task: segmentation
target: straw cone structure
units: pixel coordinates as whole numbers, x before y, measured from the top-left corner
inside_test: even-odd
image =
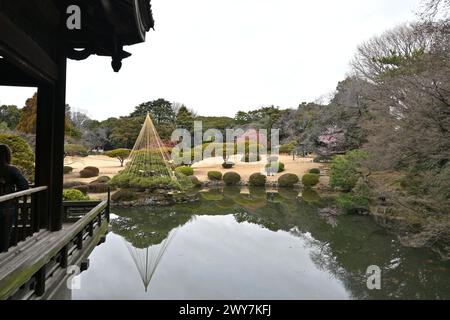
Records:
[[[142,177],[169,178],[175,180],[177,180],[171,168],[170,163],[171,159],[165,147],[158,134],[149,114],[147,116],[134,147],[130,155],[129,160],[125,173],[129,174],[134,177]]]

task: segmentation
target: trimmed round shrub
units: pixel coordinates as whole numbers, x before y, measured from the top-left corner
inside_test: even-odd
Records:
[[[267,172],[274,173],[280,173],[285,171],[285,167],[284,163],[279,162],[277,163],[270,163],[265,166]]]
[[[99,183],[108,183],[111,179],[110,177],[106,176],[102,176],[96,179],[96,180],[92,182],[92,184]]]
[[[296,184],[299,183],[300,180],[298,176],[294,174],[284,174],[278,179],[278,183],[279,187],[292,187]]]
[[[316,186],[319,183],[320,179],[319,175],[315,174],[312,174],[308,173],[310,174],[305,174],[302,178],[302,182],[303,186],[307,187],[307,188]]]
[[[241,180],[241,176],[238,173],[234,172],[227,172],[223,177],[223,179],[226,185],[229,186],[234,186],[238,184]]]
[[[224,162],[222,165],[223,168],[226,169],[232,169],[235,165],[234,163],[228,162]]]
[[[122,189],[118,191],[111,196],[111,200],[114,202],[131,201],[137,200],[138,198],[135,192],[130,190],[124,189]]]
[[[309,169],[309,173],[319,175],[321,174],[321,170],[317,168],[315,168],[310,170]]]
[[[80,191],[79,190],[71,189],[67,189],[63,190],[63,201],[82,201],[89,200],[89,197],[88,197]]]
[[[212,181],[221,181],[222,179],[222,173],[218,171],[212,171],[208,172],[208,178]]]
[[[96,167],[87,167],[80,171],[80,177],[83,178],[87,178],[98,177],[100,172],[100,170]]]
[[[64,174],[69,174],[73,172],[73,168],[69,166],[64,166]]]
[[[255,173],[250,176],[249,181],[250,186],[259,187],[265,186],[267,181],[267,176],[264,175],[260,173]]]
[[[203,185],[201,181],[195,176],[191,176],[189,177],[191,182],[194,187],[201,187]]]
[[[192,167],[186,166],[182,166],[175,169],[175,172],[180,173],[186,176],[192,176],[194,175],[194,171]]]

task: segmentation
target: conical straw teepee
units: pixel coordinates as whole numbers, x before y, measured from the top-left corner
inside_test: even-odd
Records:
[[[137,140],[128,160],[128,165],[124,172],[135,177],[150,177],[169,178],[175,180],[177,180],[171,168],[170,163],[171,159],[165,147],[158,134],[149,114],[147,114],[146,118]]]

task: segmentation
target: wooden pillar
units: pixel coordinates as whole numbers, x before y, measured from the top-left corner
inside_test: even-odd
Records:
[[[40,229],[49,229],[50,224],[49,203],[49,195],[51,194],[52,172],[52,163],[51,159],[52,151],[52,147],[51,140],[53,127],[52,122],[52,117],[54,106],[54,90],[53,85],[48,84],[38,86],[37,109],[36,132],[36,155],[35,182],[36,186],[46,186],[50,189],[45,192],[38,195],[37,200],[36,209],[39,216],[39,225]]]
[[[54,91],[55,103],[54,101],[53,120],[53,126],[52,135],[50,143],[52,144],[52,152],[51,156],[52,160],[52,177],[49,208],[50,208],[50,227],[51,231],[58,231],[62,229],[63,213],[63,208],[62,204],[63,198],[63,178],[65,129],[66,86],[66,75],[67,61],[63,50],[60,50],[57,57],[58,73],[58,79],[55,84]]]

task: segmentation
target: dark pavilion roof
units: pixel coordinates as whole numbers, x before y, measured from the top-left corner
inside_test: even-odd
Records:
[[[77,60],[83,59],[92,54],[104,56],[111,56],[113,59],[113,67],[116,72],[120,68],[122,59],[126,58],[131,55],[122,49],[126,46],[140,43],[145,41],[147,32],[154,27],[154,22],[151,7],[150,0],[78,0],[80,1],[70,1],[71,5],[78,2],[83,13],[82,28],[80,31],[68,31],[65,38],[68,45],[68,57]],[[53,0],[57,2],[62,0]]]
[[[63,47],[69,59],[82,60],[92,55],[108,56],[112,58],[112,66],[115,71],[120,71],[123,59],[131,56],[123,48],[130,45],[144,42],[148,31],[154,27],[154,21],[151,8],[151,0],[0,0],[0,21],[3,28],[0,32],[0,50],[2,38],[13,38],[11,32],[6,30],[5,26],[17,33],[25,33],[34,43],[51,57],[56,47]],[[65,26],[68,17],[67,8],[72,5],[79,6],[81,13],[81,30],[70,30]],[[17,47],[22,46],[18,42]]]

